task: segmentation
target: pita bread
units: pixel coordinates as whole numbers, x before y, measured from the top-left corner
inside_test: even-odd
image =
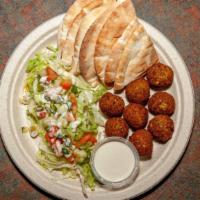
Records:
[[[65,40],[67,36],[68,32],[68,31],[73,23],[74,19],[79,15],[82,9],[93,1],[94,0],[76,0],[71,6],[66,13],[63,19],[63,23],[61,25],[59,29],[58,36],[58,47],[62,52],[63,47],[65,44]]]
[[[105,83],[108,85],[114,84],[113,83],[115,79],[116,70],[120,60],[121,54],[122,54],[124,49],[127,42],[130,38],[132,34],[132,33],[136,27],[137,25],[138,27],[138,22],[135,15],[135,20],[134,18],[130,24],[129,24],[125,30],[122,35],[113,46],[111,52],[108,63],[106,67],[105,74]]]
[[[105,5],[98,7],[94,9],[85,16],[82,21],[77,34],[75,42],[74,55],[73,57],[72,68],[71,72],[76,75],[78,75],[80,73],[79,64],[79,55],[82,42],[87,32],[90,27],[94,22],[108,7]]]
[[[78,15],[77,15],[68,31],[67,35],[64,42],[62,50],[61,55],[62,60],[65,66],[69,66],[72,64],[72,60],[74,53],[75,40],[80,26],[83,19],[86,15],[94,9],[102,5],[103,1],[101,0],[96,0],[84,7]]]
[[[158,57],[151,41],[149,37],[140,23],[138,26],[127,43],[123,52],[120,59],[119,65],[117,69],[114,86],[115,91],[116,90],[120,90],[124,88],[127,84],[136,79],[142,76],[143,76],[146,71],[146,69],[158,61]]]
[[[86,34],[83,40],[80,51],[79,63],[80,71],[84,79],[90,84],[94,87],[98,85],[99,82],[98,79],[94,65],[94,57],[96,42],[99,34],[103,26],[107,20],[107,19],[111,14],[115,8],[119,5],[119,3],[115,3],[115,1],[113,1],[114,4],[106,10],[105,11],[93,24],[89,29]]]
[[[145,74],[148,68],[149,68],[154,64],[160,61],[159,60],[159,59],[156,51],[154,47],[152,42],[149,37],[148,38],[145,42],[144,46],[136,57],[130,61],[125,74],[124,85],[125,86],[131,82],[131,81],[139,78]]]
[[[107,20],[100,33],[96,44],[95,53],[95,60],[94,58],[96,72],[100,80],[104,83],[105,71],[111,51],[113,45],[116,41],[122,34],[131,21],[134,19],[135,15],[135,11],[133,6],[131,0],[125,0],[115,9]]]

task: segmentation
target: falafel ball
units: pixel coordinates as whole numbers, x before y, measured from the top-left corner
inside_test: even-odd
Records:
[[[128,134],[129,128],[125,120],[121,118],[111,118],[107,120],[105,127],[105,132],[108,137],[114,136],[126,138]]]
[[[167,115],[158,115],[151,119],[148,125],[148,129],[152,134],[154,138],[160,142],[164,143],[171,139],[174,129],[174,123],[172,119]]]
[[[150,86],[157,88],[166,88],[170,86],[172,84],[174,75],[173,70],[168,66],[164,64],[160,63],[156,63],[147,70],[147,74],[146,75],[149,82]]]
[[[145,127],[147,123],[148,119],[148,111],[144,106],[139,104],[132,103],[128,105],[127,105],[124,110],[123,115],[124,118],[131,127],[136,130],[136,129],[140,129]]]
[[[112,93],[108,92],[106,93],[100,98],[99,103],[100,108],[102,112],[106,115],[110,117],[117,117],[121,116],[124,109],[125,104],[123,100],[120,96],[114,95]]]
[[[141,104],[145,104],[148,100],[150,95],[150,89],[148,81],[144,79],[133,80],[130,84],[129,83],[125,90],[126,96],[129,102]]]
[[[170,94],[166,92],[157,92],[149,99],[148,104],[149,111],[153,114],[160,114],[169,115],[169,116],[173,114],[175,110],[175,102],[174,97]]]
[[[129,141],[135,146],[138,152],[141,157],[150,158],[151,158],[153,146],[153,143],[152,138],[153,138],[150,132],[144,129],[140,129],[142,130],[138,130],[129,137]]]

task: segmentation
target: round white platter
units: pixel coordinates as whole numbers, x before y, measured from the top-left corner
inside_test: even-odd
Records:
[[[0,101],[0,115],[1,135],[6,148],[9,154],[16,165],[27,178],[40,188],[49,193],[59,198],[73,200],[80,200],[84,198],[82,193],[80,184],[78,180],[66,180],[42,169],[36,161],[35,157],[38,147],[37,141],[32,140],[29,135],[25,135],[21,133],[21,127],[27,123],[25,111],[25,107],[19,104],[19,97],[22,91],[22,87],[25,76],[25,67],[28,60],[38,51],[51,44],[56,42],[58,28],[64,15],[60,15],[41,25],[33,31],[18,45],[8,62],[2,78],[0,92],[1,96]],[[175,75],[173,85],[167,90],[175,96],[176,104],[176,110],[173,116],[175,123],[175,131],[171,140],[164,145],[160,144],[154,142],[153,155],[151,160],[144,161],[140,161],[140,172],[135,182],[130,186],[122,190],[111,191],[98,186],[94,192],[88,191],[89,200],[100,200],[104,199],[111,200],[116,200],[129,199],[137,196],[149,190],[161,181],[177,164],[184,152],[190,137],[193,123],[194,109],[194,95],[191,80],[186,66],[183,60],[171,42],[160,32],[155,28],[143,20],[140,20],[151,37],[162,62],[167,64],[173,68]]]

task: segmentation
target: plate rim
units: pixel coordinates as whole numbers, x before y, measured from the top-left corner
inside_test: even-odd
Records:
[[[134,197],[138,196],[150,190],[159,183],[166,177],[167,177],[172,170],[176,167],[178,163],[181,159],[185,151],[190,139],[194,122],[194,116],[195,104],[194,91],[189,71],[182,57],[170,40],[162,33],[156,28],[150,24],[145,21],[140,19],[141,22],[149,26],[150,28],[155,30],[158,34],[162,36],[168,44],[174,50],[176,54],[179,58],[183,65],[186,73],[187,73],[188,82],[190,87],[190,91],[192,94],[191,99],[192,97],[192,112],[191,110],[192,115],[191,124],[190,122],[189,131],[187,136],[187,140],[185,143],[184,147],[176,160],[173,164],[164,175],[163,175],[155,182],[145,190],[132,197]],[[9,75],[10,71],[9,67],[11,62],[16,55],[20,48],[22,48],[26,42],[31,37],[37,33],[35,32],[37,32],[45,27],[49,24],[51,24],[59,21],[63,18],[64,14],[61,14],[43,23],[39,26],[37,27],[24,38],[18,45],[13,52],[8,61],[5,68],[4,69],[1,79],[0,92],[1,94],[5,93],[4,89],[6,88],[6,83],[2,81],[7,79],[5,78]],[[33,180],[33,178],[25,172],[24,171],[23,167],[20,166],[13,156],[13,154],[10,150],[8,146],[8,142],[6,139],[5,134],[3,134],[3,129],[2,120],[0,120],[1,132],[1,137],[4,144],[4,146],[10,157],[19,170],[35,185],[40,188],[46,192],[51,194],[56,197],[63,198],[62,196],[58,196],[53,192],[46,189],[45,187]],[[0,99],[0,111],[4,110],[3,106],[5,102],[5,97],[4,97]],[[0,119],[2,119],[2,116],[0,116]],[[131,196],[128,198],[132,198]]]

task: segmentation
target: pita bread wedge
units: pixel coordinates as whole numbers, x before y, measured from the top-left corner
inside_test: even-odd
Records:
[[[113,11],[120,4],[113,1],[113,5],[106,10],[105,11],[92,25],[87,32],[83,40],[80,51],[79,62],[80,71],[83,77],[90,85],[94,87],[98,85],[99,82],[94,65],[94,57],[96,42],[99,34],[103,26],[107,20],[107,18],[111,15]]]
[[[94,9],[86,15],[82,21],[77,34],[75,42],[74,55],[73,57],[72,68],[71,72],[76,75],[80,74],[79,63],[79,55],[82,43],[83,40],[87,32],[90,27],[98,17],[100,17],[103,12],[108,8],[108,5],[105,4],[101,6]]]
[[[96,0],[94,1],[93,1],[82,9],[80,13],[77,15],[68,31],[67,35],[65,39],[61,53],[61,57],[63,62],[65,66],[69,66],[72,64],[72,60],[74,53],[74,49],[76,36],[77,34],[82,21],[86,15],[92,11],[94,9],[100,6],[102,6],[103,2],[102,0]]]
[[[149,38],[145,40],[144,48],[142,48],[138,55],[133,59],[129,62],[129,64],[125,73],[124,86],[125,86],[131,82],[131,81],[139,78],[145,74],[148,68],[149,68],[154,64],[160,61],[159,60],[159,59],[156,51],[150,38]]]
[[[155,63],[159,60],[157,54],[149,37],[141,24],[139,24],[135,31],[134,30],[133,34],[127,43],[125,48],[121,56],[119,64],[117,68],[116,76],[115,78],[114,89],[116,90],[120,90],[124,88],[127,84],[136,79],[142,76],[143,76],[147,69],[149,67]]]
[[[135,17],[132,21],[127,27],[120,38],[119,38],[113,46],[111,52],[108,63],[106,67],[105,74],[105,83],[108,85],[112,85],[115,79],[115,75],[116,73],[117,67],[119,63],[121,55],[122,54],[124,49],[127,42],[130,38],[134,30],[138,25],[138,20],[137,22],[136,15]]]
[[[122,34],[126,28],[134,18],[135,16],[135,11],[133,6],[131,0],[124,0],[112,13],[104,25],[98,37],[95,50],[95,60],[94,58],[96,72],[100,80],[104,83],[105,71],[105,69],[107,65],[111,51],[113,45]]]
[[[63,21],[59,28],[58,37],[58,48],[62,50],[63,46],[64,46],[66,37],[67,37],[68,31],[73,23],[74,19],[78,16],[83,8],[92,2],[94,0],[76,0],[71,6],[66,13],[63,19]]]

